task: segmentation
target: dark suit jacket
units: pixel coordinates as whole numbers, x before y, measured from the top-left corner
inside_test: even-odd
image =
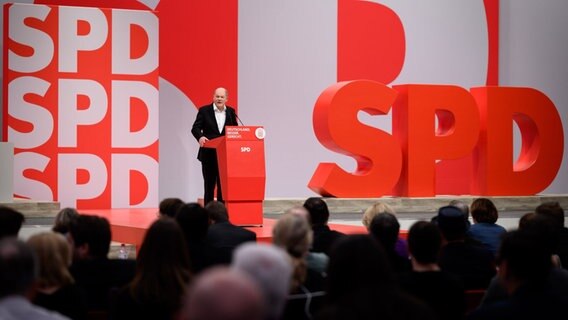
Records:
[[[243,243],[250,241],[256,241],[256,234],[249,230],[234,225],[227,221],[225,222],[218,222],[211,225],[208,230],[207,241],[210,245],[216,249],[216,254],[218,255],[215,262],[220,263],[227,264],[231,262],[233,252],[236,247]]]
[[[70,268],[70,272],[75,280],[77,286],[85,291],[88,309],[102,309],[106,310],[108,307],[109,294],[112,288],[119,288],[129,283],[134,278],[136,267],[136,260],[126,260],[108,259],[99,259],[78,261],[74,262]]]
[[[316,225],[312,227],[313,233],[313,240],[311,252],[323,252],[329,256],[331,247],[335,241],[346,235],[344,234],[330,229],[328,225]]]
[[[192,134],[195,138],[197,140],[204,136],[209,139],[213,139],[225,135],[225,131],[224,126],[222,132],[219,132],[214,112],[213,103],[200,107],[194,123],[191,130]],[[226,115],[225,126],[234,126],[238,125],[237,119],[235,111],[232,107],[226,106]],[[198,159],[202,162],[206,156],[215,156],[215,150],[208,148],[199,148]]]

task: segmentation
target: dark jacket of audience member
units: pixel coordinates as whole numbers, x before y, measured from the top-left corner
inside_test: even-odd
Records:
[[[393,271],[397,273],[407,272],[411,270],[411,263],[409,259],[402,257],[397,253],[395,248],[397,240],[399,236],[400,225],[397,219],[393,214],[387,213],[381,213],[373,218],[369,227],[370,233],[383,247],[391,264]]]
[[[207,241],[215,250],[216,256],[214,260],[223,264],[230,264],[233,252],[236,247],[243,243],[251,241],[256,241],[256,233],[230,223],[227,210],[223,203],[216,201],[212,201],[204,208],[208,211],[209,217],[212,223],[209,227],[207,237]]]
[[[439,262],[441,269],[457,276],[463,281],[465,290],[476,289],[486,289],[491,279],[496,273],[493,254],[485,248],[467,240],[466,235],[467,226],[465,217],[462,211],[452,206],[447,206],[439,209],[437,223],[441,233],[447,243],[442,247]]]
[[[353,320],[366,319],[434,319],[433,311],[421,302],[401,291],[396,284],[395,277],[384,251],[375,239],[367,235],[350,235],[338,240],[330,254],[330,262],[328,270],[328,285],[326,305],[316,319],[349,319]]]
[[[330,214],[326,203],[323,199],[316,197],[310,197],[304,202],[303,206],[308,210],[309,216],[309,221],[312,227],[313,233],[313,238],[311,252],[322,252],[328,255],[331,247],[336,240],[344,236],[346,234],[330,229],[328,222]]]
[[[465,314],[465,300],[463,284],[456,276],[440,270],[437,262],[442,240],[437,226],[429,222],[419,221],[412,225],[408,234],[408,242],[414,271],[400,275],[399,282],[403,290],[430,306],[436,314],[438,319],[443,320],[463,319]]]
[[[558,295],[550,287],[547,281],[551,271],[551,250],[547,249],[541,238],[530,231],[518,230],[506,234],[502,241],[498,256],[499,276],[505,289],[511,295],[507,300],[483,306],[476,310],[470,315],[469,319],[517,319],[521,320],[528,319],[553,319],[566,313],[566,307],[568,303],[568,295]]]
[[[130,282],[133,278],[136,266],[135,260],[128,260],[108,259],[108,253],[110,248],[111,238],[111,231],[109,221],[105,218],[94,216],[84,215],[80,215],[75,222],[71,224],[69,233],[70,239],[73,244],[74,256],[73,263],[70,269],[71,273],[77,284],[86,294],[87,304],[89,310],[100,310],[104,311],[108,310],[109,294],[112,288],[119,288]]]
[[[111,315],[113,319],[173,319],[178,316],[181,309],[181,302],[190,279],[190,265],[183,234],[179,226],[174,220],[167,218],[162,218],[153,223],[147,232],[137,258],[136,273],[133,280],[124,288],[119,291],[113,305]]]
[[[183,233],[188,248],[191,270],[194,275],[215,264],[220,262],[214,260],[217,256],[215,253],[216,249],[207,242],[207,236],[209,225],[209,217],[207,211],[197,203],[188,203],[179,208],[176,216],[176,220],[180,226]]]
[[[480,242],[494,255],[496,255],[501,240],[501,236],[506,232],[506,229],[496,223],[498,219],[498,211],[493,202],[486,198],[479,198],[474,200],[471,206],[471,212],[474,222],[470,227],[467,232],[470,237]]]

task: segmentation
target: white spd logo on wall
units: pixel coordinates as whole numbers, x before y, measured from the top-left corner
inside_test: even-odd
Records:
[[[8,4],[4,6],[5,15],[4,26],[4,98],[4,137],[15,145],[15,192],[17,196],[40,200],[59,200],[63,206],[90,208],[156,207],[158,198],[158,20],[154,12],[128,10],[18,4]]]

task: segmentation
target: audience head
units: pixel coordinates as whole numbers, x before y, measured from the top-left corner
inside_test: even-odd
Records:
[[[349,235],[337,240],[330,253],[330,259],[327,273],[328,275],[328,295],[331,303],[347,298],[355,292],[366,293],[370,297],[381,293],[385,293],[393,288],[394,284],[394,275],[390,267],[390,263],[382,246],[374,239],[367,235]]]
[[[86,215],[80,215],[70,226],[69,233],[74,252],[74,259],[102,259],[107,258],[109,252],[111,240],[111,230],[109,221],[105,218],[96,216]]]
[[[328,221],[330,214],[328,207],[326,203],[322,198],[316,197],[310,197],[304,202],[303,206],[308,210],[309,214],[309,220],[312,225],[326,225]]]
[[[51,231],[57,232],[62,234],[66,234],[69,230],[70,226],[79,216],[79,214],[76,209],[67,207],[59,211],[55,218],[54,225]]]
[[[216,201],[210,201],[205,207],[209,215],[210,220],[214,223],[223,222],[229,221],[229,218],[227,210],[225,206],[222,202]]]
[[[307,209],[303,206],[295,206],[286,210],[284,214],[291,214],[300,216],[304,218],[309,222],[310,222],[310,214]]]
[[[536,213],[532,212],[530,212],[525,214],[519,219],[518,226],[519,229],[522,229],[529,224],[530,224],[530,221],[534,219],[536,217]]]
[[[369,229],[371,222],[375,216],[376,216],[381,213],[385,213],[396,214],[395,210],[389,205],[386,203],[382,202],[378,202],[366,209],[363,215],[362,222],[364,226],[368,229]]]
[[[477,223],[495,223],[498,218],[498,211],[496,207],[493,202],[489,199],[485,198],[477,198],[472,202],[471,207],[471,214],[476,224]]]
[[[0,206],[0,239],[7,237],[17,237],[22,225],[25,220],[24,215],[18,211],[12,208],[4,206]]]
[[[400,227],[400,225],[397,219],[393,214],[387,213],[380,213],[373,218],[369,227],[370,234],[383,245],[383,246],[387,251],[394,250],[398,238]]]
[[[446,241],[453,241],[462,240],[465,238],[466,232],[468,227],[466,218],[464,213],[459,209],[453,206],[444,206],[439,209],[436,222],[441,233]]]
[[[207,270],[198,277],[193,285],[190,289],[184,309],[184,319],[189,320],[262,320],[264,314],[263,309],[264,301],[260,289],[248,275],[237,270],[220,267]]]
[[[558,246],[560,234],[560,230],[557,226],[557,221],[555,221],[554,217],[548,215],[532,213],[524,214],[519,221],[519,229],[530,232],[533,236],[538,237],[545,247],[550,250],[552,255],[555,252]]]
[[[134,299],[140,304],[151,302],[161,306],[172,314],[180,310],[182,298],[190,278],[190,264],[186,245],[183,234],[177,222],[170,218],[163,218],[155,221],[150,227],[146,233],[137,258],[136,272],[134,278],[130,284],[130,290]]]
[[[27,241],[28,245],[32,248],[36,255],[39,266],[39,275],[38,284],[39,288],[49,288],[66,286],[74,282],[68,268],[71,264],[72,260],[72,253],[69,244],[62,234],[51,232],[43,232],[32,236]]]
[[[530,230],[519,230],[506,233],[502,240],[497,259],[497,264],[499,267],[499,276],[510,294],[523,284],[539,284],[544,282],[551,269],[551,252],[548,250],[540,237],[535,237],[534,233]]]
[[[283,248],[291,256],[297,258],[303,258],[308,253],[312,240],[312,231],[306,219],[298,215],[288,214],[284,214],[277,222],[273,229],[273,243],[277,246]]]
[[[159,207],[159,214],[162,216],[167,216],[173,218],[175,218],[176,215],[180,207],[181,207],[185,204],[184,203],[181,199],[177,198],[165,198],[160,202]]]
[[[146,233],[137,258],[137,270],[146,272],[150,274],[162,275],[173,266],[178,266],[189,271],[189,260],[182,230],[176,221],[169,219],[157,219],[150,227]]]
[[[309,224],[305,218],[298,215],[288,214],[284,214],[278,221],[274,227],[272,232],[273,236],[273,243],[277,246],[284,249],[292,259],[293,269],[292,283],[291,286],[292,290],[296,289],[305,281],[307,272],[305,258],[312,243],[312,230]]]
[[[35,255],[30,247],[21,241],[14,237],[8,237],[0,240],[0,299],[6,296],[15,295],[27,296],[33,286],[38,273]]]
[[[455,200],[451,200],[449,204],[451,206],[453,206],[459,209],[465,214],[467,220],[468,218],[469,220],[469,214],[470,210],[468,204],[460,200],[454,199]]]
[[[545,202],[538,206],[535,210],[536,214],[549,216],[553,218],[558,228],[563,228],[565,223],[564,210],[558,202]]]
[[[197,203],[188,203],[180,207],[177,214],[175,218],[182,230],[187,241],[190,242],[206,238],[209,225],[209,216],[207,211]]]
[[[237,248],[234,254],[232,264],[232,268],[247,274],[255,281],[262,291],[265,300],[266,310],[266,315],[265,319],[280,319],[290,287],[290,281],[292,274],[292,267],[288,255],[281,249],[273,245],[257,243],[245,243]]]
[[[437,226],[431,222],[419,221],[413,224],[410,229],[408,235],[408,243],[411,256],[413,260],[421,264],[435,264],[437,263],[442,241],[440,232]]]

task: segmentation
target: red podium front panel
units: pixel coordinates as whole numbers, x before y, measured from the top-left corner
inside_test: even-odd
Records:
[[[263,202],[265,194],[265,183],[266,177],[264,151],[264,140],[265,132],[263,128],[258,126],[227,126],[225,130],[226,136],[208,141],[205,147],[216,148],[223,195],[229,214],[230,222],[239,225],[262,225],[263,217]]]

